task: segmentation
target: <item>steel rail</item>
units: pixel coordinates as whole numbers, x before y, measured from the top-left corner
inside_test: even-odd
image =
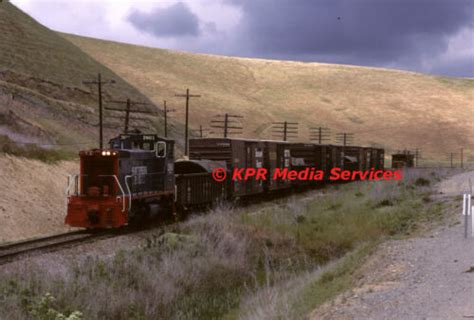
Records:
[[[51,252],[57,249],[66,248],[75,244],[85,243],[89,240],[107,238],[117,235],[115,233],[107,232],[92,233],[84,230],[79,231],[71,232],[39,238],[6,244],[0,246],[0,265],[8,263],[13,261],[20,256],[37,252]]]

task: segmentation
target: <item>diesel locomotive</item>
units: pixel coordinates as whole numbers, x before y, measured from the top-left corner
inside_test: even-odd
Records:
[[[189,139],[189,159],[174,160],[174,141],[160,137],[154,134],[146,134],[136,131],[120,135],[110,140],[109,148],[80,151],[80,173],[69,177],[67,189],[67,215],[65,221],[70,226],[92,229],[117,228],[132,223],[136,220],[145,220],[156,216],[163,217],[176,215],[200,208],[207,208],[218,202],[247,198],[257,199],[266,195],[280,193],[285,194],[295,189],[303,190],[330,182],[327,178],[320,181],[299,181],[248,178],[233,180],[230,173],[239,168],[265,168],[270,174],[276,170],[289,169],[300,171],[309,168],[329,173],[334,167],[352,171],[373,169],[380,170],[384,168],[384,150],[380,148],[372,148],[351,146],[325,145],[268,140],[219,138]],[[227,179],[218,182],[213,175],[215,169],[227,171]]]

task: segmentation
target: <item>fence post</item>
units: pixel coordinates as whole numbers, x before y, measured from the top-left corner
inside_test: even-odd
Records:
[[[464,209],[463,211],[465,223],[464,224],[465,229],[464,232],[464,238],[467,238],[468,236],[468,225],[469,217],[468,212],[469,214],[468,205],[468,195],[466,194],[464,194],[464,203],[463,207]]]
[[[472,195],[470,193],[468,196],[468,215],[470,216],[471,222],[471,235],[474,239],[474,219],[472,210],[471,199]]]
[[[471,236],[474,237],[474,220],[472,214],[471,198],[471,194],[463,194],[463,209],[462,213],[464,216],[464,238],[467,238],[468,236],[469,223],[469,219],[471,219]]]

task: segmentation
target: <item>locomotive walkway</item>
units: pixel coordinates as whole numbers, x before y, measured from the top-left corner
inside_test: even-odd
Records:
[[[356,288],[339,296],[335,300],[320,307],[311,316],[311,320],[322,319],[408,319],[474,319],[474,238],[464,239],[464,229],[461,208],[457,207],[451,214],[448,224],[428,232],[419,237],[406,240],[392,240],[382,245],[363,267],[364,278],[358,281]],[[447,197],[455,197],[463,193],[468,177],[474,184],[474,171],[454,176],[440,184],[440,191]]]

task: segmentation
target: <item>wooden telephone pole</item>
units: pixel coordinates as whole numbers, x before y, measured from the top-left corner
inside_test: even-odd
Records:
[[[163,109],[164,115],[164,136],[166,137],[168,136],[167,127],[167,123],[168,113],[177,111],[174,109],[168,109],[167,106],[167,101],[165,100],[163,101],[164,105],[164,111]]]
[[[99,86],[98,87],[98,94],[99,116],[99,148],[102,149],[103,147],[103,120],[102,99],[102,85],[105,84],[114,84],[115,80],[111,79],[113,80],[102,81],[101,77],[101,73],[98,73],[98,77],[97,80],[89,81],[84,81],[81,83],[88,85],[90,84]]]
[[[287,141],[289,137],[290,138],[296,138],[298,134],[298,122],[292,122],[284,121],[282,122],[276,122],[272,124],[273,126],[272,136],[278,137],[282,137],[283,141]]]
[[[322,144],[324,142],[329,142],[331,136],[330,129],[325,127],[312,127],[314,128],[309,128],[310,132],[310,141],[312,141],[316,140],[318,144]]]
[[[174,96],[178,97],[182,97],[186,98],[185,125],[185,156],[189,155],[188,154],[188,137],[189,117],[189,104],[190,98],[198,98],[202,96],[198,95],[191,95],[189,89],[186,89],[186,94],[177,94]]]
[[[109,103],[124,104],[125,104],[125,109],[124,109],[109,107],[104,108],[107,110],[121,112],[125,112],[124,133],[128,133],[129,131],[129,124],[130,120],[140,120],[144,121],[147,119],[143,118],[130,118],[130,113],[152,114],[154,114],[153,112],[145,110],[131,109],[132,106],[141,105],[151,105],[148,103],[131,101],[130,99],[125,99],[127,100],[114,100],[108,101]]]
[[[210,130],[212,129],[207,128],[203,128],[201,124],[200,126],[199,130],[199,134],[200,138],[204,138],[204,135],[207,134],[211,134],[214,133]]]
[[[231,134],[242,134],[243,127],[242,126],[237,119],[241,119],[244,117],[243,116],[224,113],[226,114],[220,114],[213,117],[218,119],[211,120],[211,123],[210,127],[213,128],[219,129],[223,129],[223,137],[226,138]],[[235,131],[230,131],[233,130]]]
[[[354,136],[354,134],[352,133],[337,133],[336,136],[336,140],[342,144],[345,147],[353,142]]]

